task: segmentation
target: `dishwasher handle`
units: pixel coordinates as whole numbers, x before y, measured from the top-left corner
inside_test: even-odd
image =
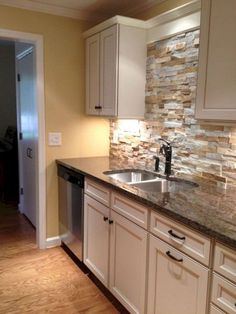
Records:
[[[64,179],[72,184],[79,185],[77,186],[83,187],[83,179],[81,179],[68,173],[65,173],[63,177]]]
[[[62,166],[59,166],[58,169],[58,176],[62,178],[66,181],[70,183],[78,186],[83,189],[84,187],[84,176],[81,174],[66,168]]]

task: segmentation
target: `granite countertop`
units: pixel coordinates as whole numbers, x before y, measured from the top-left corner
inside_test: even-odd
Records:
[[[83,158],[61,159],[56,162],[96,180],[126,195],[171,218],[176,219],[180,222],[204,234],[209,236],[222,243],[236,249],[236,188],[225,189],[219,188],[203,179],[184,175],[177,175],[182,178],[199,184],[199,186],[191,189],[182,190],[177,192],[159,193],[161,192],[147,192],[116,180],[109,177],[103,173],[104,171],[122,169],[144,169],[140,165],[127,163],[107,157],[91,157],[87,158]]]

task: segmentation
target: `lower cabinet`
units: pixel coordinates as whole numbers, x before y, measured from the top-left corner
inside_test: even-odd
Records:
[[[124,306],[130,313],[137,314],[210,314],[221,313],[221,309],[230,313],[235,313],[233,307],[236,296],[234,292],[234,284],[223,286],[223,283],[215,281],[219,276],[214,274],[214,279],[211,308],[209,309],[210,294],[208,290],[208,283],[211,270],[202,264],[208,265],[210,250],[210,242],[206,245],[202,246],[206,239],[200,236],[196,237],[196,233],[192,233],[184,227],[179,231],[172,220],[170,225],[168,219],[162,218],[161,223],[156,214],[156,220],[151,220],[157,223],[148,227],[149,216],[148,209],[125,197],[111,191],[107,188],[89,181],[85,188],[84,211],[84,263]],[[172,240],[178,238],[184,234],[184,242],[188,256],[183,251],[183,239],[181,243]],[[227,269],[232,269],[232,261],[235,256],[231,254],[233,259],[224,260],[224,265],[228,265]],[[227,291],[217,289],[220,283]],[[223,265],[221,260],[215,263],[215,265]],[[201,253],[202,259],[196,254],[197,250]],[[150,232],[157,233],[159,237],[155,236]],[[159,239],[164,236],[165,241]],[[223,295],[218,295],[221,290]],[[223,300],[227,305],[223,306]],[[190,254],[191,249],[194,254]]]
[[[106,286],[108,285],[108,281],[109,245],[109,231],[108,222],[109,212],[109,208],[100,203],[89,196],[85,195],[84,202],[84,262],[87,267],[91,270],[102,283]]]
[[[147,232],[143,229],[132,222],[111,210],[111,219],[112,223],[110,232],[110,280],[109,287],[111,291],[120,302],[132,313],[145,313],[146,287],[146,268],[147,246]]]
[[[210,310],[210,314],[226,314],[220,310],[212,305],[211,304]]]
[[[148,314],[203,314],[207,313],[208,283],[209,270],[205,267],[185,255],[159,239],[154,237],[151,234],[150,239],[149,266],[148,289]]]
[[[138,226],[134,223],[115,212],[89,196],[85,195],[84,206],[84,263],[96,276],[131,313],[139,314],[145,314],[146,286],[146,269],[147,247],[147,231]]]
[[[213,274],[212,295],[212,302],[218,307],[228,314],[235,314],[236,312],[236,285],[222,277],[214,273]]]

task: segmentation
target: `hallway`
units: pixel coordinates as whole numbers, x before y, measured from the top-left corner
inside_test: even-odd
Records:
[[[49,313],[65,314],[90,313],[107,313],[112,314],[118,313],[112,305],[92,282],[74,263],[61,248],[55,248],[44,250],[37,249],[35,242],[35,231],[25,218],[12,206],[0,203],[0,314]]]

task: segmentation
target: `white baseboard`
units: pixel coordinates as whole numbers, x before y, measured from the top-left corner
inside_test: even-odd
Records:
[[[56,247],[61,245],[61,238],[58,236],[54,236],[56,237],[51,237],[46,239],[46,248],[51,248]]]

